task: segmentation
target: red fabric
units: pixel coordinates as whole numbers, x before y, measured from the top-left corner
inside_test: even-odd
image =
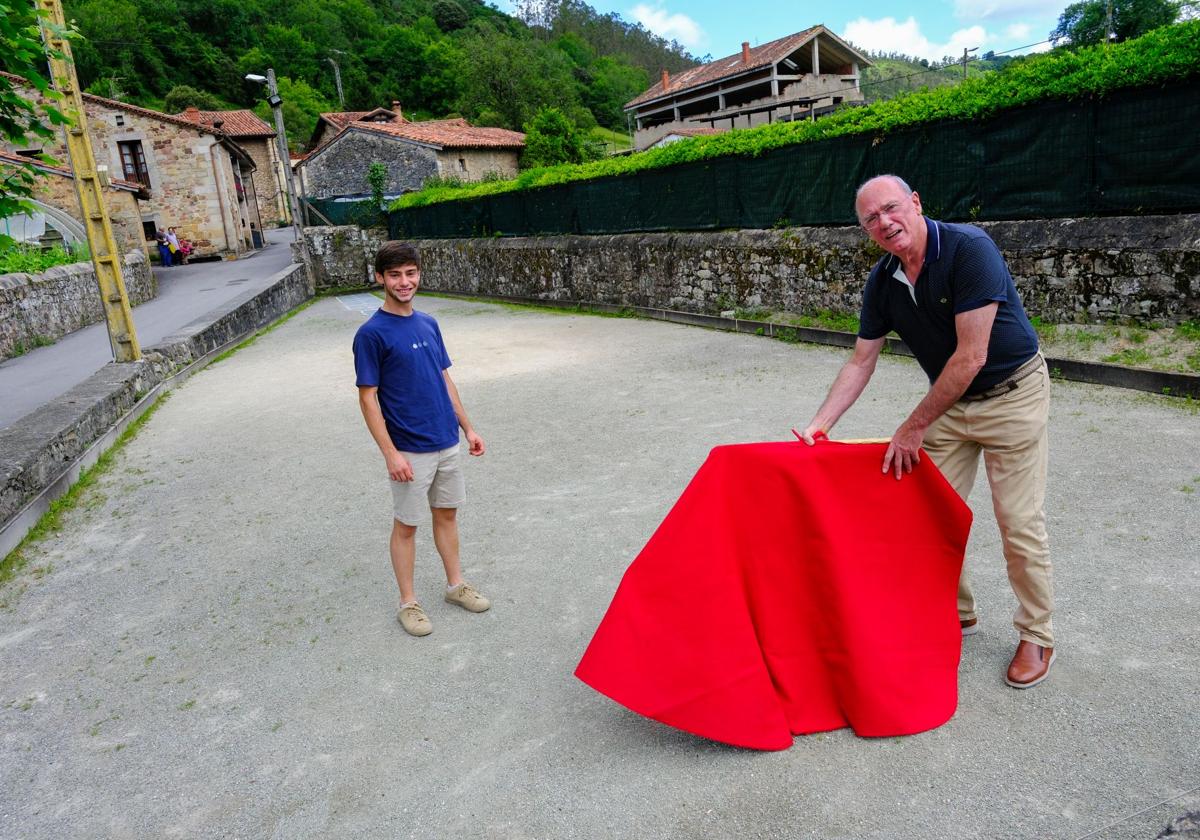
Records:
[[[955,712],[961,637],[956,605],[957,584],[971,520],[970,511],[927,457],[900,481],[880,471],[886,445],[820,442],[811,447],[797,441],[716,447],[625,575],[575,674],[585,683],[640,714],[706,738],[755,749],[786,749],[793,736],[851,726],[862,737],[910,734],[940,726]]]

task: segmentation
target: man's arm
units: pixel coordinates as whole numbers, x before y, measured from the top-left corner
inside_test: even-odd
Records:
[[[919,452],[928,426],[961,398],[986,361],[991,331],[999,304],[993,302],[981,307],[955,315],[957,347],[927,394],[894,434],[883,459],[882,470],[885,474],[893,469],[898,480],[919,462]]]
[[[448,369],[444,369],[443,374],[454,410],[460,426],[465,434],[469,447],[469,454],[477,456],[483,455],[486,450],[483,440],[474,430],[462,404],[458,391],[451,377]]]
[[[846,410],[852,405],[862,393],[874,372],[877,361],[885,342],[884,338],[869,340],[858,338],[851,358],[840,370],[827,396],[810,423],[800,435],[809,446],[814,444],[814,435],[818,433],[828,433]]]
[[[406,482],[413,480],[413,472],[410,463],[396,448],[387,432],[386,425],[377,397],[378,386],[359,386],[359,404],[367,426],[385,459],[390,480]]]

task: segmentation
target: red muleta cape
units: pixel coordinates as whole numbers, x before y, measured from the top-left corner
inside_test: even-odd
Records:
[[[955,712],[961,639],[956,603],[957,586],[972,514],[927,456],[901,481],[880,472],[886,444],[846,444],[822,441],[811,447],[799,442],[748,444],[716,447],[628,570],[575,673],[583,682],[632,710],[660,722],[720,742],[763,750],[786,749],[794,736],[851,726],[859,736],[894,736],[924,731],[942,725]]]

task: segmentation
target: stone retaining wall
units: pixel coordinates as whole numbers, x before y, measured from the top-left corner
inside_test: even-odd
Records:
[[[42,274],[34,275],[21,273],[0,275],[0,360],[9,358],[41,341],[54,340],[90,324],[104,321],[100,292],[91,262],[52,267]],[[139,251],[132,251],[124,256],[123,277],[131,305],[136,305],[157,297],[157,284],[145,255]]]
[[[729,309],[765,309],[807,313],[823,310],[857,315],[864,278],[881,253],[857,227],[710,232],[416,241],[423,253],[425,289],[489,295],[651,307],[712,314]],[[994,222],[981,224],[1002,249],[1030,314],[1051,322],[1089,322],[1115,320],[1167,324],[1200,319],[1200,215]],[[369,262],[378,246],[378,236],[352,228],[308,228],[315,287],[370,283]]]

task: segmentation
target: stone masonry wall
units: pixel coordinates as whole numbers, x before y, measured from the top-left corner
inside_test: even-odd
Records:
[[[377,160],[389,169],[385,193],[396,194],[419,189],[427,178],[438,174],[436,151],[432,149],[367,131],[348,131],[308,158],[299,168],[303,175],[303,194],[310,198],[318,199],[354,195],[370,195],[371,189],[367,176],[369,165]]]
[[[494,172],[504,178],[512,178],[517,177],[519,152],[515,150],[483,149],[449,149],[437,153],[438,164],[442,175],[468,181],[477,181]]]
[[[237,141],[253,159],[257,167],[253,176],[263,222],[268,226],[282,220],[290,222],[290,215],[286,194],[280,185],[280,171],[275,139],[270,137],[243,138]]]
[[[89,324],[101,322],[104,317],[97,280],[91,262],[53,267],[41,275],[17,274],[0,275],[0,360],[12,357],[21,346],[28,348],[37,340],[56,339]],[[131,305],[137,305],[157,296],[157,285],[144,252],[132,251],[124,257],[123,277]]]
[[[758,308],[806,313],[822,310],[858,315],[863,282],[881,253],[857,227],[692,233],[416,241],[423,254],[423,284],[426,289],[502,296],[629,305],[714,314],[733,308]],[[1029,313],[1050,322],[1089,322],[1115,320],[1168,324],[1200,319],[1200,215],[1002,222],[982,224],[1003,252]],[[378,245],[353,228],[310,228],[315,286],[346,285],[351,278],[368,278],[367,265]]]

